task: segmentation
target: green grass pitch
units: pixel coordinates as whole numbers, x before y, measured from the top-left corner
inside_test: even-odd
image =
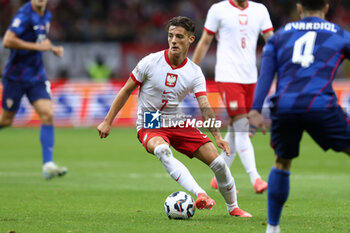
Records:
[[[144,232],[161,233],[183,232],[190,233],[214,232],[231,233],[264,233],[266,225],[266,193],[259,195],[255,194],[238,157],[231,168],[239,191],[238,198],[240,207],[255,215],[252,219],[231,217],[227,214],[223,199],[217,191],[210,188],[209,183],[212,176],[211,170],[196,159],[191,160],[175,151],[175,155],[187,166],[199,184],[215,199],[217,204],[212,211],[197,211],[191,220],[168,220],[164,212],[163,205],[165,199],[170,193],[184,189],[168,176],[161,164],[154,156],[146,153],[136,137],[136,129],[114,128],[108,139],[100,140],[96,129],[56,129],[55,159],[57,163],[69,167],[69,172],[66,177],[45,181],[41,175],[41,152],[38,138],[39,128],[24,129],[13,128],[0,130],[0,233],[13,232],[20,233],[108,233],[121,232],[130,233]],[[293,162],[291,181],[291,190],[289,198],[284,209],[281,225],[283,233],[310,232],[349,232],[350,222],[350,158],[344,154],[338,154],[332,151],[324,152],[305,134],[301,146],[301,156]],[[253,139],[258,169],[264,179],[267,179],[268,173],[273,163],[273,152],[269,145],[269,136],[258,133]]]

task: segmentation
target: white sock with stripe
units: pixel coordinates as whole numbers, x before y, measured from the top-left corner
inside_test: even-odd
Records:
[[[193,193],[197,197],[199,193],[206,193],[197,183],[187,168],[178,160],[174,157],[171,150],[167,144],[163,144],[159,145],[155,148],[154,153],[161,162],[166,170],[174,180],[178,182],[182,187],[188,191]]]
[[[256,165],[254,151],[249,135],[249,123],[247,118],[243,118],[238,120],[233,123],[233,127],[235,132],[235,145],[241,161],[246,171],[250,178],[252,184],[254,184],[255,180],[260,177],[257,170]]]
[[[230,213],[234,208],[238,207],[236,191],[236,187],[235,184],[234,179],[231,174],[229,169],[224,160],[221,156],[218,156],[209,166],[212,170],[214,173],[217,180],[218,188],[223,197],[224,197],[227,208],[229,212]]]

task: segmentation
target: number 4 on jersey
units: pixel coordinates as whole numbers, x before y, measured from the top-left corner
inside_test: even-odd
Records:
[[[317,34],[315,31],[309,31],[297,40],[295,41],[294,46],[293,53],[292,62],[296,64],[300,64],[303,68],[308,68],[314,61],[314,57],[313,52]]]

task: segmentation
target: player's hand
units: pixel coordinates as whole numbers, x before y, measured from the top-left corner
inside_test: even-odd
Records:
[[[62,57],[64,53],[64,49],[63,46],[52,46],[52,49],[51,50],[56,56],[61,57]]]
[[[105,122],[100,123],[97,128],[97,129],[99,133],[100,138],[105,138],[110,134],[111,126],[111,125],[104,121]]]
[[[251,110],[248,114],[248,118],[250,126],[249,133],[251,137],[253,136],[258,128],[262,128],[261,129],[264,135],[266,132],[266,127],[265,122],[263,116],[259,112],[255,110]]]
[[[48,39],[46,39],[42,41],[38,44],[39,48],[39,51],[49,51],[51,50],[53,46],[50,40]]]
[[[224,151],[225,151],[226,155],[229,156],[230,154],[230,147],[228,142],[221,138],[222,139],[216,139],[216,143],[218,147]]]

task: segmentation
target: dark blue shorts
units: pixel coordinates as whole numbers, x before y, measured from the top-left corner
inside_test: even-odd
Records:
[[[296,113],[284,114],[271,114],[272,123],[271,128],[271,144],[274,149],[277,156],[284,158],[291,159],[298,156],[299,152],[299,146],[303,131],[305,130],[324,150],[332,149],[336,151],[344,151],[345,149],[350,147],[350,120],[344,111],[339,106],[322,112]]]
[[[2,101],[2,107],[6,110],[12,112],[17,112],[18,108],[19,108],[21,99],[25,93],[30,103],[32,103],[39,99],[51,99],[50,82],[48,81],[43,81],[32,83],[28,83],[15,81],[5,78],[3,78],[2,82],[3,86]]]

